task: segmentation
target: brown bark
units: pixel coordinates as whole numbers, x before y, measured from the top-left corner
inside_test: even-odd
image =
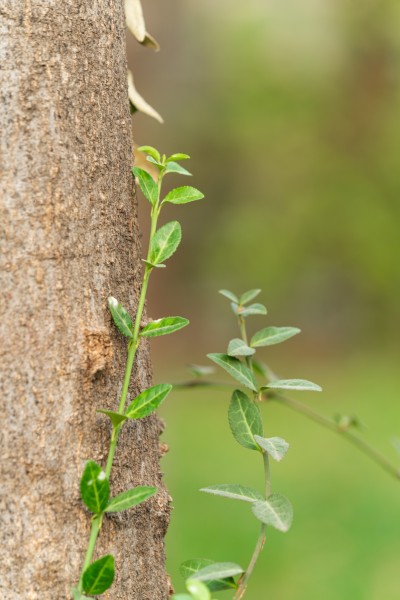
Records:
[[[126,82],[125,32],[122,0],[0,0],[0,76],[1,263],[1,374],[0,560],[0,597],[5,600],[52,600],[70,597],[70,585],[77,582],[87,543],[90,519],[79,498],[79,480],[86,460],[93,459],[104,464],[110,436],[109,422],[95,411],[98,407],[117,408],[126,354],[126,343],[112,325],[106,304],[107,295],[113,294],[134,314],[141,274],[137,219],[130,168],[132,161],[131,129]],[[139,484],[156,485],[160,492],[145,504],[105,520],[95,555],[115,554],[117,581],[104,597],[119,600],[164,600],[168,597],[163,540],[168,521],[168,495],[161,482],[159,448],[160,421],[154,416],[125,426],[117,450],[111,485],[114,494]],[[149,385],[151,376],[147,346],[140,347],[131,395]]]

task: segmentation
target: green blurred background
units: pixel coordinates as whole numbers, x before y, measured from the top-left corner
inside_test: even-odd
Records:
[[[168,338],[152,341],[155,381],[181,381],[187,378],[186,363],[207,364],[206,352],[224,352],[229,339],[238,335],[227,301],[216,293],[222,287],[238,292],[260,286],[270,315],[249,319],[250,330],[269,325],[299,326],[304,333],[284,344],[267,349],[263,357],[281,377],[304,377],[322,384],[324,394],[297,393],[297,397],[327,415],[355,412],[368,425],[363,436],[400,464],[389,438],[400,433],[398,346],[400,281],[399,204],[400,94],[400,3],[396,1],[300,0],[250,0],[246,1],[147,0],[143,3],[148,29],[162,44],[157,55],[131,41],[128,58],[139,90],[166,120],[162,126],[141,114],[134,115],[133,130],[136,144],[150,144],[167,153],[188,152],[193,158],[186,166],[194,173],[191,183],[206,193],[206,200],[189,206],[167,208],[165,218],[181,220],[184,236],[182,246],[166,270],[159,270],[151,283],[148,312],[153,318],[174,313],[191,318],[191,327]],[[289,496],[295,508],[294,526],[286,535],[270,530],[265,549],[249,586],[247,600],[275,597],[284,600],[398,600],[400,596],[400,485],[343,440],[273,402],[263,408],[267,436],[279,435],[291,442],[291,449],[282,464],[272,466],[272,488]],[[234,443],[227,424],[228,392],[176,392],[161,412],[167,423],[164,440],[171,448],[162,465],[174,505],[167,542],[168,566],[176,590],[184,589],[177,567],[184,559],[204,557],[247,565],[259,528],[247,505],[198,493],[200,487],[217,483],[240,483],[261,487],[262,467],[257,456]],[[144,244],[147,238],[147,206],[139,200]],[[182,179],[171,180],[171,185],[186,185]]]

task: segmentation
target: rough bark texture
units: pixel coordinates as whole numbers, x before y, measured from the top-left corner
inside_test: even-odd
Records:
[[[107,295],[114,294],[134,314],[141,272],[136,213],[131,177],[132,151],[126,83],[125,35],[123,0],[0,0],[0,107],[1,231],[1,380],[0,593],[1,600],[56,600],[70,597],[69,589],[77,580],[86,549],[90,518],[79,498],[79,480],[87,458],[104,463],[111,430],[106,417],[95,413],[98,407],[117,407],[126,355],[126,343],[112,326],[106,304]],[[96,555],[115,554],[117,580],[105,598],[139,600],[165,600],[168,596],[163,540],[168,521],[169,497],[162,484],[159,468],[159,420],[154,416],[123,427],[111,481],[113,494],[138,484],[157,485],[159,493],[142,506],[104,520]],[[131,396],[150,384],[151,376],[147,346],[139,350]]]

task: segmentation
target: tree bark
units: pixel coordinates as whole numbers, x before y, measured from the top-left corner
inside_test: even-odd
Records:
[[[108,420],[95,411],[100,407],[116,410],[126,357],[126,343],[112,325],[106,303],[107,295],[115,295],[134,316],[141,279],[139,238],[132,176],[132,142],[126,79],[125,29],[122,0],[0,0],[0,90],[1,270],[1,406],[0,529],[0,597],[5,600],[50,600],[70,598],[70,586],[77,583],[87,544],[91,518],[80,500],[79,483],[85,460],[92,459],[104,465],[111,431]],[[156,485],[159,494],[136,508],[105,519],[95,557],[112,552],[116,560],[116,582],[104,597],[119,600],[165,600],[168,596],[163,540],[168,522],[169,500],[159,472],[159,436],[162,425],[156,416],[125,425],[119,440],[111,484],[113,495],[136,485]],[[144,344],[138,354],[131,397],[150,384],[151,376],[148,349]]]

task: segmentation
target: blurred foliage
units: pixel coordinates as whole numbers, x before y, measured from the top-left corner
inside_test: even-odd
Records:
[[[321,0],[251,1],[245,3],[174,2],[183,23],[177,33],[176,56],[157,55],[167,63],[154,72],[154,84],[161,93],[166,122],[164,130],[154,129],[157,143],[171,149],[184,146],[195,159],[194,172],[205,188],[207,201],[187,227],[186,249],[177,278],[190,273],[191,281],[207,280],[212,291],[221,284],[237,290],[256,285],[268,292],[270,303],[317,330],[322,326],[334,340],[357,335],[360,341],[399,332],[400,255],[399,228],[400,215],[398,161],[400,141],[400,78],[400,7],[397,2],[327,3]],[[148,123],[135,122],[135,138],[148,141]]]

